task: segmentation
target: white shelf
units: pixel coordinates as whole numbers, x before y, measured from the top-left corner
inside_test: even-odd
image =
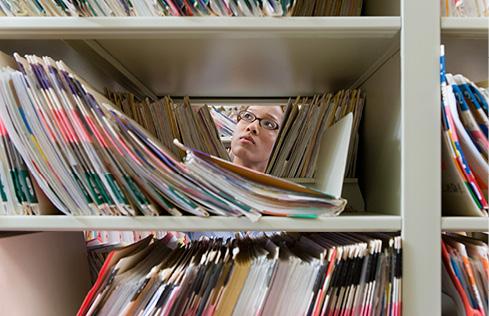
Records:
[[[340,232],[395,231],[401,231],[401,216],[369,215],[362,214],[356,215],[350,214],[343,216],[315,219],[294,219],[274,217],[262,217],[258,222],[253,223],[247,218],[217,217],[202,218],[193,216],[177,217],[170,216],[152,217],[134,217],[84,216],[0,216],[0,231],[72,231],[95,230],[143,230],[150,231],[155,230],[168,231],[280,231],[284,230],[297,232],[320,231]]]
[[[203,36],[220,34],[227,37],[232,37],[238,34],[246,34],[247,36],[262,37],[274,34],[294,34],[303,36],[309,34],[336,36],[342,36],[392,37],[401,27],[400,17],[285,17],[281,18],[245,17],[106,17],[85,18],[69,17],[2,17],[2,22],[0,28],[0,38],[19,39],[91,39],[108,38],[112,39],[131,38],[159,38],[185,34]]]
[[[461,232],[462,231],[473,232],[477,231],[484,232],[489,232],[489,217],[443,217],[442,219],[441,226],[443,231],[457,231]]]
[[[54,18],[2,18],[0,25],[0,39],[6,39],[0,46],[13,47],[12,52],[24,42],[20,40],[41,40],[45,39],[66,40],[74,46],[83,41],[94,51],[120,71],[146,86],[149,95],[164,96],[164,95],[202,97],[288,97],[292,95],[308,95],[341,89],[350,86],[394,46],[399,47],[400,17],[297,17],[275,18],[184,17],[152,18]],[[30,43],[41,49],[43,42]]]
[[[442,35],[446,36],[466,38],[485,38],[487,41],[489,26],[489,18],[477,17],[470,18],[470,17],[463,18],[451,17],[443,17],[441,20],[441,27]]]

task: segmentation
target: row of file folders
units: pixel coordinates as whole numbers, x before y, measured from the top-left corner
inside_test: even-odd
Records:
[[[0,214],[48,214],[60,211],[65,214],[80,215],[198,215],[245,216],[254,221],[263,215],[309,218],[336,215],[345,209],[346,202],[340,195],[348,153],[355,152],[355,147],[349,146],[354,124],[358,127],[360,115],[348,113],[351,105],[361,104],[360,92],[342,92],[289,101],[285,116],[304,117],[321,110],[325,121],[334,125],[321,129],[324,134],[321,142],[338,148],[322,147],[314,153],[329,162],[319,173],[329,175],[324,188],[316,190],[232,164],[225,160],[193,148],[194,143],[189,144],[184,136],[177,142],[165,143],[157,132],[153,134],[116,108],[112,102],[94,90],[61,61],[57,62],[47,57],[25,56],[14,55],[16,60],[1,54],[2,64],[11,66],[0,70],[0,109],[2,114],[0,126],[0,183],[1,195]],[[195,118],[195,112],[184,104],[182,114]],[[209,121],[209,112],[204,111],[201,122]],[[174,151],[183,153],[183,163]],[[308,133],[312,138],[320,129],[317,124],[315,133]],[[214,125],[212,136],[219,138]]]
[[[394,234],[374,233],[313,233],[307,234],[263,233],[237,236],[226,240],[218,238],[204,239],[180,243],[173,233],[168,233],[159,240],[150,236],[130,245],[122,247],[97,247],[91,251],[99,254],[108,251],[97,278],[79,310],[77,315],[336,315],[401,315],[401,286],[402,273],[401,239]]]
[[[212,0],[206,1],[196,0],[84,0],[0,0],[0,16],[70,16],[79,17],[128,16],[250,16],[254,17],[269,16],[352,16],[361,15],[365,0]]]
[[[489,258],[488,233],[467,233],[461,234],[447,233],[442,235],[442,285],[444,314],[451,315],[482,316],[488,315],[489,311],[489,299],[488,295],[489,291]]]
[[[353,117],[346,164],[345,176],[353,179],[356,175],[357,156],[359,140],[358,132],[366,100],[364,92],[360,89],[347,89],[332,93],[317,94],[311,97],[297,97],[272,103],[281,107],[284,114],[279,131],[264,172],[278,177],[294,179],[298,178],[313,179],[321,172],[318,161],[326,130],[334,125],[351,113]],[[230,153],[226,150],[220,136],[232,138],[237,124],[237,114],[251,106],[269,105],[272,104],[264,101],[242,101],[241,105],[234,110],[225,109],[230,106],[219,102],[221,107],[217,108],[214,102],[211,107],[203,101],[195,102],[187,96],[177,102],[169,96],[156,100],[136,96],[130,93],[106,90],[106,94],[116,107],[143,127],[171,151],[177,157],[183,158],[184,153],[173,145],[173,140],[177,139],[188,147],[197,149],[226,160],[230,160]]]
[[[336,303],[328,302],[334,290],[329,289],[337,282],[346,282],[342,286],[355,284],[356,289],[351,289],[349,293],[356,297],[361,290],[358,268],[363,264],[345,261],[343,268],[338,261],[334,267],[330,266],[333,257],[350,247],[364,250],[360,244],[352,244],[342,249],[337,245],[322,256],[318,255],[324,248],[314,247],[315,243],[321,244],[327,240],[333,245],[339,242],[344,246],[357,238],[372,242],[374,238],[386,238],[390,235],[380,234],[354,234],[332,233],[294,234],[283,234],[247,233],[235,233],[237,247],[248,255],[252,253],[265,256],[272,261],[263,262],[273,263],[273,256],[269,253],[271,244],[281,244],[276,250],[285,252],[287,256],[277,256],[285,265],[284,259],[289,260],[289,268],[293,268],[294,256],[298,256],[301,260],[305,260],[311,269],[314,264],[312,257],[326,259],[324,270],[318,269],[317,274],[326,273],[325,278],[331,278],[330,284],[320,284],[327,281],[317,275],[312,290],[312,299],[309,303],[308,312],[297,311],[297,315],[329,315],[339,311],[348,315],[365,315],[369,314],[355,298],[351,302],[347,298],[348,294],[340,294],[345,305],[339,304],[336,298]],[[442,273],[443,315],[458,315],[479,316],[488,315],[489,271],[489,250],[487,233],[472,233],[443,233],[442,238]],[[104,274],[111,269],[107,267],[110,258],[118,253],[150,238],[152,234],[163,240],[173,249],[185,245],[191,248],[197,245],[206,249],[218,249],[214,243],[218,240],[219,247],[223,245],[223,239],[203,237],[198,242],[189,240],[185,234],[176,232],[169,233],[163,232],[91,232],[86,234],[88,254],[94,289],[100,284]],[[401,253],[400,248],[396,252],[394,267],[389,264],[379,267],[395,273],[401,280]],[[395,315],[400,311],[395,308],[386,310],[379,307],[378,295],[374,297],[372,315]],[[225,302],[230,302],[225,314],[230,314],[240,315],[243,311],[239,309],[239,302],[243,294],[239,293],[238,299],[230,300],[226,298]],[[241,291],[245,291],[249,282],[255,282],[258,277],[253,279],[252,269],[259,269],[262,263],[256,262],[251,264],[247,281],[240,283]],[[252,309],[250,314],[261,315],[267,310],[265,304],[270,301],[258,299],[259,303],[258,311]],[[273,273],[278,273],[272,269],[272,275],[263,271],[267,285],[266,290],[273,292]],[[213,309],[210,315],[217,310],[224,308],[221,296],[217,295],[218,300],[210,299],[219,308]],[[258,259],[247,257],[245,261],[241,255],[234,257],[238,265]],[[396,247],[400,247],[400,240],[394,237],[394,244],[399,243]],[[360,254],[355,260],[368,260]],[[302,292],[302,288],[298,288],[296,293],[311,293],[307,291]],[[401,296],[400,291],[396,299],[400,305]],[[91,309],[100,311],[104,307],[98,306]],[[308,272],[302,271],[302,277],[307,278]],[[261,283],[252,283],[253,289]],[[296,310],[288,306],[285,311]],[[389,283],[380,286],[393,286],[397,286]],[[261,252],[260,248],[264,246],[267,250]],[[234,282],[234,278],[228,278],[229,282]],[[206,284],[202,287],[213,286],[213,284]],[[342,275],[348,278],[340,281]],[[228,238],[232,234],[223,234]],[[246,300],[248,308],[251,302]],[[207,264],[197,259],[200,264]],[[317,250],[316,255],[309,256]],[[203,278],[204,282],[211,280]],[[212,291],[218,291],[214,286]],[[370,255],[376,251],[369,251]],[[223,282],[219,284],[226,286]]]
[[[0,16],[80,16],[84,17],[103,16],[253,16],[257,17],[266,16],[358,16],[363,13],[366,0],[211,0],[207,1],[195,0],[161,0],[157,1],[145,0],[57,0],[40,0],[36,1],[24,0],[0,0]],[[466,17],[480,17],[489,16],[489,2],[485,0],[440,0],[441,16]]]
[[[441,16],[452,17],[489,17],[489,0],[442,0],[440,1],[441,7]]]
[[[462,75],[453,75],[445,72],[445,63],[444,48],[442,45],[441,64],[441,74],[442,136],[442,193],[443,201],[442,206],[444,215],[487,216],[489,208],[488,201],[488,177],[489,171],[488,152],[489,144],[488,135],[489,123],[488,114],[489,90],[478,85]]]

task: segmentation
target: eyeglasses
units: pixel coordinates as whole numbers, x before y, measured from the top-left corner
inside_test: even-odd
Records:
[[[278,123],[273,120],[265,118],[260,118],[256,117],[256,115],[251,112],[244,110],[245,111],[240,111],[237,116],[238,123],[241,119],[243,120],[250,123],[255,122],[253,121],[258,120],[261,127],[268,130],[275,130],[279,129],[279,127]]]

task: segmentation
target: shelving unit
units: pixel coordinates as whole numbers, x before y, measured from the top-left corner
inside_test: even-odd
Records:
[[[296,95],[306,95],[350,87],[360,87],[366,91],[367,99],[361,135],[358,181],[365,199],[365,212],[315,220],[272,218],[262,218],[257,224],[243,218],[149,217],[78,217],[54,216],[22,217],[0,216],[0,231],[74,231],[111,229],[116,230],[174,230],[195,231],[202,230],[373,231],[401,231],[403,239],[403,315],[439,315],[441,311],[440,236],[442,230],[484,230],[488,219],[462,218],[442,218],[441,211],[439,64],[439,44],[442,38],[450,42],[450,46],[459,47],[468,41],[480,52],[484,44],[487,50],[487,19],[456,19],[439,17],[439,2],[415,0],[369,0],[366,17],[246,18],[0,18],[0,49],[6,53],[33,53],[61,59],[99,90],[125,88],[137,94],[153,97],[165,95],[210,98],[281,98]],[[66,306],[65,313],[72,315],[74,306]],[[477,58],[483,62],[487,63],[487,54]],[[37,310],[38,314],[49,314],[47,310]],[[70,288],[73,293],[84,286]],[[447,48],[448,59],[454,50]],[[68,295],[69,288],[58,295]],[[456,63],[464,58],[453,57]]]
[[[5,18],[0,26],[1,49],[7,53],[35,53],[65,60],[72,68],[102,91],[104,87],[119,86],[129,87],[150,96],[173,95],[187,95],[204,98],[278,98],[293,95],[308,95],[353,86],[360,86],[369,82],[367,76],[374,74],[383,63],[388,61],[394,76],[398,78],[399,59],[392,59],[392,54],[399,50],[399,35],[401,28],[401,17],[393,16],[287,18],[156,18]],[[400,216],[399,193],[392,204],[384,205],[378,201],[371,202],[371,209],[384,214]],[[378,143],[371,148],[387,147],[389,152],[399,145],[400,138],[393,145],[385,137],[375,139]],[[376,160],[381,161],[393,160],[397,162],[389,168],[399,176],[399,153]],[[395,99],[397,111],[390,114],[397,123],[400,119],[399,101]],[[378,177],[366,184],[381,188],[383,179]],[[377,102],[378,108],[371,111],[376,114],[382,107],[393,106],[384,102]],[[400,182],[398,176],[393,186],[391,190],[400,191]],[[378,84],[364,87],[372,91],[381,90]],[[400,87],[394,87],[398,95]],[[93,72],[86,69],[97,68]],[[398,79],[393,85],[400,84]]]

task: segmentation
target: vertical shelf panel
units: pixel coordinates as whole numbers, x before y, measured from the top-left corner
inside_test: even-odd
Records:
[[[441,226],[440,222],[441,214],[440,117],[439,74],[440,12],[440,5],[438,1],[403,0],[402,7],[401,54],[401,90],[402,114],[401,171],[402,183],[401,198],[403,249],[403,315],[441,315],[441,278],[440,274],[441,254],[440,240]]]
[[[374,210],[388,214],[395,215],[400,215],[401,175],[401,128],[400,61],[399,54],[395,54],[375,73],[360,87],[365,90],[367,97],[367,104],[363,113],[363,127],[361,133],[359,164],[359,169],[363,173],[359,176],[365,199],[367,210]]]

